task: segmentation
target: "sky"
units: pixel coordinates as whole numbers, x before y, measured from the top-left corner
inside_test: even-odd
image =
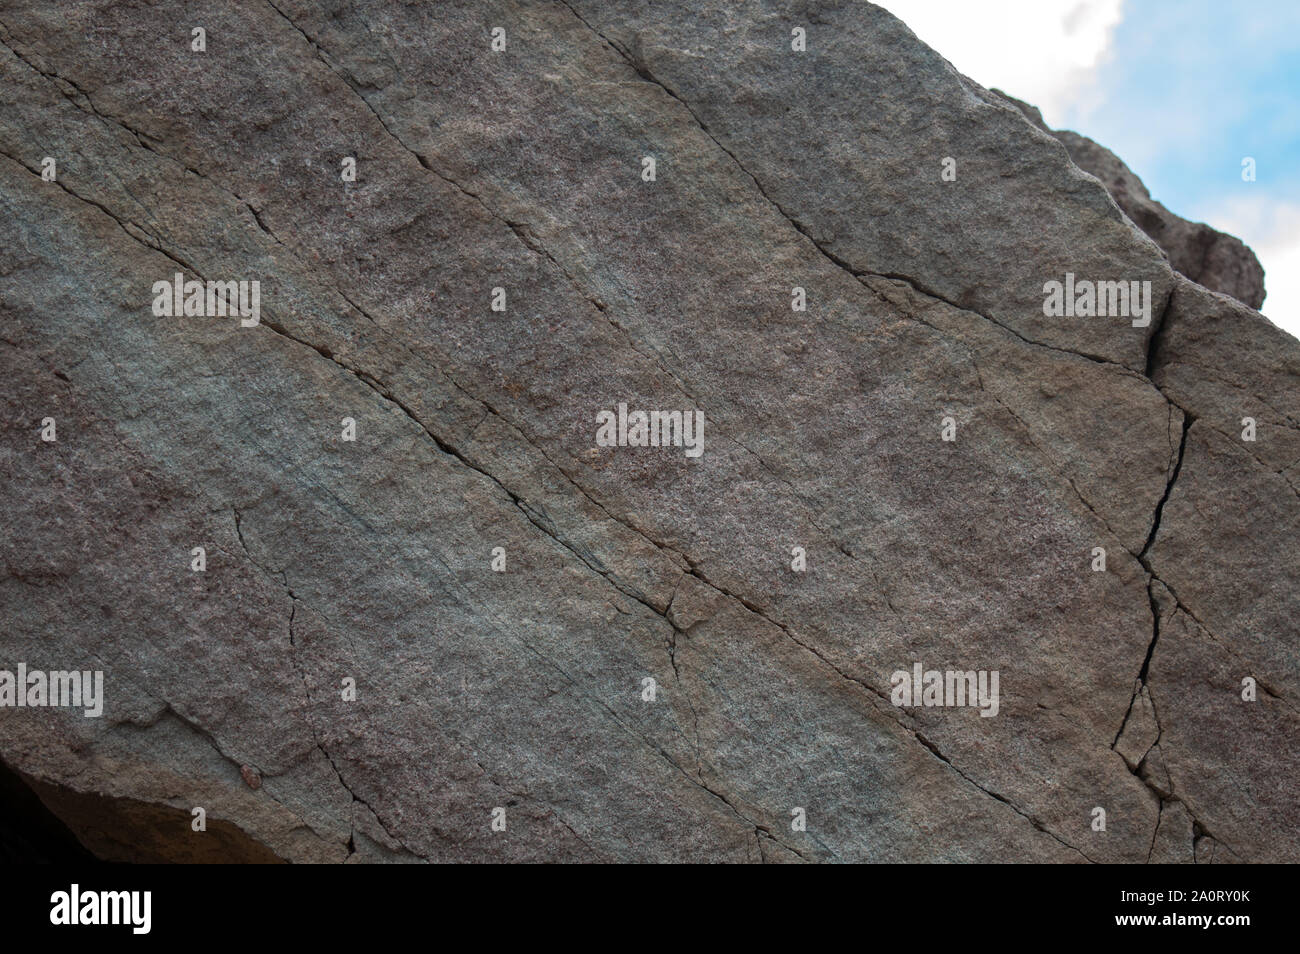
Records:
[[[1112,150],[1141,178],[1154,198],[1178,215],[1237,236],[1253,249],[1264,267],[1266,295],[1261,311],[1278,325],[1300,338],[1300,4],[1297,0],[876,0],[967,76],[1039,107],[1049,127],[1076,130]],[[1242,181],[1243,158],[1255,159],[1256,181]]]

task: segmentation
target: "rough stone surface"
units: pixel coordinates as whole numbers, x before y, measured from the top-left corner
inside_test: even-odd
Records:
[[[994,90],[1018,108],[1038,126],[1058,139],[1066,148],[1075,164],[1101,181],[1126,215],[1160,246],[1176,271],[1207,288],[1235,298],[1254,309],[1260,309],[1265,297],[1264,271],[1254,253],[1237,237],[1220,232],[1203,223],[1191,222],[1178,216],[1153,199],[1141,180],[1113,152],[1089,138],[1069,130],[1052,130],[1046,126],[1038,109],[1000,91]]]
[[[0,201],[10,228],[0,266],[3,507],[0,668],[104,670],[105,712],[0,708],[0,756],[91,849],[106,859],[271,861],[1300,861],[1296,547],[1300,453],[1300,345],[1243,304],[1213,292],[1142,233],[1076,156],[1003,99],[963,78],[888,13],[864,3],[499,2],[433,4],[241,2],[203,9],[164,3],[0,4]],[[705,411],[705,451],[595,446],[595,413],[628,406]],[[225,317],[154,317],[151,286],[180,270],[189,278],[261,280],[261,325]],[[1090,279],[1151,281],[1153,319],[1044,317],[1042,284],[1069,271]],[[1000,671],[1000,712],[892,705],[890,674],[924,668]],[[803,25],[809,50],[790,51],[791,28]],[[791,548],[807,548],[807,572],[791,571]],[[507,50],[490,50],[490,27],[506,28]],[[208,833],[190,830],[193,807],[205,807]],[[190,51],[194,25],[206,28],[207,52]],[[207,570],[190,571],[194,546],[207,547]],[[1239,438],[1245,416],[1259,421],[1255,443]],[[57,442],[40,440],[43,418],[57,419]]]

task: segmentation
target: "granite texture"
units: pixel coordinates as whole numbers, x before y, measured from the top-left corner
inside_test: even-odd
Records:
[[[1193,270],[1086,156],[947,64],[888,13],[864,3],[484,2],[4,3],[0,3],[0,202],[9,226],[0,265],[1,668],[103,670],[104,716],[57,708],[0,708],[0,756],[93,852],[115,860],[351,862],[454,861],[1158,861],[1300,861],[1296,530],[1300,515],[1300,344],[1259,316],[1249,268]],[[705,451],[597,445],[596,414],[618,406],[703,411]],[[151,286],[174,276],[261,282],[260,322],[153,314]],[[1000,672],[1000,709],[895,706],[890,674],[913,667]],[[1081,279],[1150,282],[1150,319],[1045,316],[1043,285],[1070,272]]]

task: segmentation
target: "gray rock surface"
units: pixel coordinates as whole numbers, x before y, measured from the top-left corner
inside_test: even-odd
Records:
[[[1075,165],[1101,180],[1123,212],[1164,250],[1176,271],[1207,288],[1235,298],[1254,309],[1260,309],[1265,297],[1264,271],[1254,253],[1237,237],[1220,232],[1205,224],[1183,219],[1152,198],[1143,183],[1114,153],[1087,137],[1068,130],[1050,130],[1035,107],[995,90],[1019,109],[1038,126],[1058,139],[1066,148]]]
[[[3,506],[0,668],[104,670],[104,717],[59,708],[0,709],[0,755],[97,854],[118,859],[345,861],[1300,861],[1296,523],[1300,442],[1300,344],[1245,306],[1188,281],[1051,135],[956,72],[888,13],[866,4],[497,2],[414,5],[261,1],[203,10],[183,4],[0,3],[0,200],[11,229],[0,264]],[[618,406],[704,411],[706,452],[596,445],[596,413]],[[224,317],[155,317],[150,288],[181,270],[187,278],[260,280],[261,324]],[[1069,272],[1091,280],[1151,282],[1152,320],[1045,317],[1043,285]],[[893,705],[890,676],[923,667],[1000,672],[1000,710]],[[1245,416],[1259,422],[1256,442],[1239,439]],[[208,832],[191,831],[193,807],[206,809]],[[807,572],[792,571],[791,548],[806,548]],[[1259,681],[1257,701],[1241,700],[1243,677]]]

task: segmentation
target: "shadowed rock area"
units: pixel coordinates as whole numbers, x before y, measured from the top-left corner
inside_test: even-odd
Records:
[[[1259,315],[1252,259],[1197,270],[1078,149],[958,73],[887,12],[865,3],[485,2],[418,5],[281,0],[218,5],[6,2],[0,2],[0,199],[10,228],[0,264],[3,510],[0,670],[103,670],[103,716],[68,707],[0,708],[0,757],[91,850],[109,860],[350,862],[487,861],[1259,862],[1300,860],[1297,580],[1300,576],[1300,344]],[[703,412],[703,452],[597,443],[597,415],[619,407]],[[892,673],[922,669],[998,672],[999,707],[895,705]],[[1149,316],[1048,317],[1043,285],[1065,277],[1148,285]],[[184,280],[260,282],[260,318],[155,313],[153,287]]]

